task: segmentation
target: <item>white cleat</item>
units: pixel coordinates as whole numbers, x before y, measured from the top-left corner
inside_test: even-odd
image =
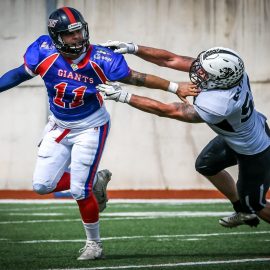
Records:
[[[79,260],[88,260],[103,259],[104,257],[103,251],[102,244],[101,242],[91,241],[88,240],[83,248],[79,250],[79,254],[80,253],[82,254],[76,259]]]
[[[240,225],[248,225],[252,227],[254,226],[257,227],[257,226],[260,222],[260,221],[256,214],[244,213],[240,212],[236,213],[236,212],[231,215],[232,216],[225,217],[219,220],[219,224],[225,227],[231,228],[236,227]]]
[[[107,187],[108,183],[111,179],[112,174],[109,170],[105,169],[98,172],[97,173],[97,180],[93,188],[93,192],[98,202],[99,208],[99,212],[103,212],[106,207],[106,203],[108,202],[107,191]]]

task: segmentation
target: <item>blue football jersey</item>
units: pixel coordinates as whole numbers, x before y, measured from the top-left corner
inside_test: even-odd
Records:
[[[129,75],[130,70],[124,58],[121,54],[116,54],[110,49],[95,45],[91,45],[82,61],[77,64],[75,64],[69,59],[63,57],[55,47],[50,37],[44,34],[29,46],[24,56],[24,62],[27,70],[34,75],[40,75],[44,81],[47,89],[49,99],[50,109],[54,116],[59,119],[65,121],[74,121],[82,119],[92,114],[102,106],[103,100],[96,88],[98,84],[108,81],[115,81],[123,79]]]

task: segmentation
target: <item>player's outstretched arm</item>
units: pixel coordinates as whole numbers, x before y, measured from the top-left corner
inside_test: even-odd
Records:
[[[166,50],[149,47],[139,45],[136,54],[139,57],[149,62],[151,62],[160,66],[186,72],[189,72],[192,62],[196,59],[186,56],[184,56],[178,55]]]
[[[128,102],[131,106],[143,111],[163,117],[170,118],[185,122],[192,123],[200,123],[204,122],[200,117],[192,105],[184,103],[174,103],[166,104],[150,98],[134,95],[132,94]]]
[[[138,45],[132,42],[112,41],[108,41],[100,45],[108,47],[114,50],[114,52],[119,53],[125,54],[126,53],[131,54],[135,54],[139,57],[149,62],[165,67],[175,69],[180,71],[189,72],[192,63],[195,59],[191,57],[178,55],[173,53],[166,50],[149,47]]]
[[[142,86],[153,89],[160,89],[166,91],[168,91],[174,93],[184,102],[188,103],[187,99],[185,98],[188,96],[197,96],[199,92],[199,90],[194,84],[190,83],[179,83],[171,82],[167,80],[154,75],[147,74],[138,72],[133,70],[131,70],[130,75],[127,77],[121,80],[121,82],[137,86]]]
[[[181,121],[192,123],[199,123],[204,122],[195,110],[193,106],[188,104],[182,103],[177,103],[165,104],[156,100],[128,93],[127,91],[121,88],[120,84],[116,83],[110,83],[108,84],[101,84],[96,88],[103,93],[105,99],[110,100],[119,101],[123,103],[127,103],[133,107],[146,112],[157,115],[161,117],[165,117],[175,119]]]
[[[0,79],[0,92],[2,92],[18,85],[23,82],[32,78],[33,78],[32,76],[27,73],[24,67],[24,65],[21,65],[20,67],[13,69],[4,74]]]

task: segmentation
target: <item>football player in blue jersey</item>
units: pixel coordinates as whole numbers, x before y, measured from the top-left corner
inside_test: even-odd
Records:
[[[115,41],[110,41],[102,45],[116,47],[115,53],[131,53],[135,54],[143,59],[162,66],[188,72],[191,80],[202,91],[194,100],[194,104],[180,103],[164,104],[155,100],[130,94],[121,88],[117,83],[109,85],[103,84],[97,88],[105,93],[105,98],[123,102],[118,96],[126,96],[125,102],[138,109],[161,116],[192,123],[207,123],[218,135],[202,150],[195,163],[196,170],[207,178],[221,192],[232,202],[235,212],[231,216],[220,219],[219,223],[225,227],[234,227],[244,224],[256,227],[259,223],[258,216],[270,224],[270,203],[266,201],[266,196],[270,183],[270,134],[265,116],[255,110],[249,80],[244,68],[244,64],[240,56],[234,51],[226,48],[216,47],[200,53],[196,59],[178,55],[164,50],[141,46],[131,43]],[[239,166],[239,177],[236,185],[231,175],[225,169],[236,164]]]
[[[183,99],[187,94],[196,95],[191,84],[190,91],[186,91],[186,86],[181,93],[180,85],[155,76],[137,72],[129,68],[123,56],[101,46],[90,44],[88,26],[80,12],[73,8],[65,7],[56,10],[49,16],[48,27],[49,35],[43,35],[29,46],[24,56],[24,64],[19,67],[9,71],[0,78],[0,93],[38,75],[44,80],[48,95],[50,108],[52,114],[45,129],[44,136],[39,148],[37,161],[33,178],[33,190],[39,194],[43,194],[70,189],[72,195],[78,205],[87,238],[86,243],[77,260],[87,260],[103,258],[103,251],[99,230],[99,212],[106,207],[106,186],[112,174],[107,170],[97,171],[110,127],[110,118],[103,101],[102,97],[97,90],[96,86],[107,81],[119,81],[129,84],[175,92],[180,91]],[[93,195],[93,189],[96,196]]]

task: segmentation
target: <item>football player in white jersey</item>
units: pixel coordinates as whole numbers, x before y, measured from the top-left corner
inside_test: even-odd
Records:
[[[188,102],[165,104],[149,98],[132,95],[121,88],[120,84],[104,84],[99,86],[99,90],[104,92],[105,98],[126,103],[140,110],[161,116],[192,123],[205,123],[218,134],[202,151],[198,157],[195,164],[196,170],[207,178],[221,192],[232,202],[235,212],[231,216],[220,219],[219,223],[225,227],[234,227],[244,224],[256,227],[259,223],[258,216],[270,224],[270,204],[266,200],[266,196],[270,183],[270,135],[265,116],[255,110],[248,76],[244,68],[244,63],[238,54],[232,50],[221,47],[212,48],[199,54],[196,59],[178,55],[164,50],[140,46],[135,44],[116,41],[110,41],[103,45],[115,46],[118,53],[134,53],[143,59],[159,65],[182,71],[189,71],[190,79],[201,91],[191,106]],[[238,164],[239,174],[237,185],[225,168]]]

